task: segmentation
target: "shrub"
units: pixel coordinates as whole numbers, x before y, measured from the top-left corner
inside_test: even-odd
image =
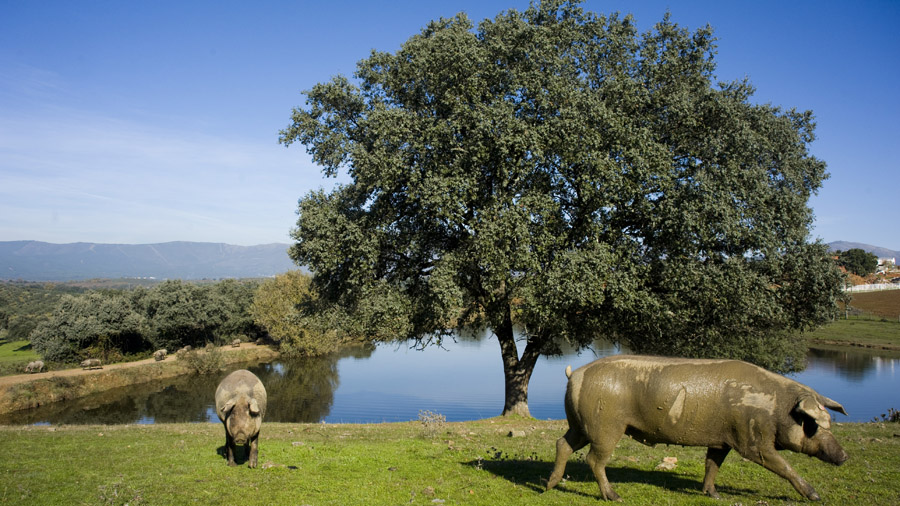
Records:
[[[418,417],[423,426],[423,434],[427,437],[434,437],[442,430],[446,422],[446,418],[444,415],[427,410],[424,411],[420,410]]]
[[[179,353],[179,360],[184,360],[187,366],[195,372],[199,374],[210,374],[218,372],[224,366],[224,357],[219,349],[212,347],[208,347],[203,350],[192,350]]]

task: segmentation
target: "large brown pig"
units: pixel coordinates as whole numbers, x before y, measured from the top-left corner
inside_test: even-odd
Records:
[[[587,460],[606,500],[620,500],[608,481],[604,470],[619,440],[624,433],[649,446],[659,443],[708,447],[703,491],[714,498],[719,497],[714,485],[716,475],[730,449],[788,480],[800,494],[811,500],[819,500],[818,494],[777,452],[784,449],[805,453],[838,466],[849,458],[829,430],[831,419],[825,407],[846,414],[840,404],[795,381],[741,361],[685,359],[633,356],[614,356],[595,361],[574,371],[567,367],[568,384],[564,403],[570,430],[558,440],[555,466],[547,485],[548,491],[561,480],[569,455],[590,443]]]
[[[257,464],[258,450],[258,438],[261,425],[266,410],[267,394],[264,386],[257,376],[247,370],[237,370],[225,377],[218,386],[215,394],[216,410],[218,417],[224,423],[226,438],[225,451],[228,465],[235,466],[234,453],[236,445],[249,445],[249,467],[255,468]]]

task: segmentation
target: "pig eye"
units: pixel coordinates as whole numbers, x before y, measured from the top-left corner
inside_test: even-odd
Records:
[[[813,437],[816,433],[819,427],[815,420],[807,417],[803,417],[802,428],[803,426],[804,433],[807,438]]]

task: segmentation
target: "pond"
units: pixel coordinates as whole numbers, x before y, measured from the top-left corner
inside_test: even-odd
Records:
[[[450,421],[482,419],[499,415],[503,406],[504,383],[498,342],[494,336],[484,335],[479,339],[465,337],[445,341],[443,347],[429,347],[421,351],[399,344],[354,348],[329,357],[256,364],[236,364],[220,375],[184,377],[118,389],[75,401],[53,404],[0,417],[1,424],[112,424],[186,422],[219,422],[213,408],[213,395],[218,382],[230,370],[246,367],[259,376],[267,388],[269,399],[266,420],[276,422],[374,423],[417,420],[421,410],[443,414]],[[900,357],[848,349],[812,349],[809,355],[809,368],[793,378],[842,403],[851,416],[835,415],[836,421],[871,421],[891,408],[900,409]],[[564,371],[567,364],[575,368],[591,361],[621,351],[607,343],[598,341],[592,349],[539,360],[529,387],[529,405],[532,416],[541,419],[565,419],[563,403],[566,381]]]

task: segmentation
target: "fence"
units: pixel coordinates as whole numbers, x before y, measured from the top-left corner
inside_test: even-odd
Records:
[[[869,284],[846,287],[843,291],[850,292],[867,292],[887,290],[895,290],[900,289],[900,284],[896,283],[880,283],[878,284]]]

